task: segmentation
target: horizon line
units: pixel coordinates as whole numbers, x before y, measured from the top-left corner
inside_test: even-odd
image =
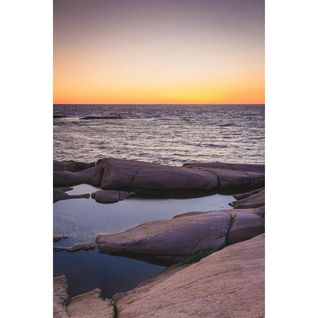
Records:
[[[265,106],[265,103],[53,103],[53,105],[254,105]]]

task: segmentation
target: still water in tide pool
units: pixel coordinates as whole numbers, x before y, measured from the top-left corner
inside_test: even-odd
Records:
[[[228,204],[234,200],[233,196],[217,195],[187,199],[151,199],[131,198],[112,204],[103,204],[97,203],[92,199],[73,199],[56,202],[54,206],[54,216],[53,220],[54,226],[54,235],[67,235],[68,239],[55,243],[54,246],[69,246],[77,242],[94,242],[97,233],[108,233],[122,231],[142,223],[155,220],[168,219],[180,213],[192,211],[210,211],[231,208]],[[101,288],[103,297],[111,297],[115,292],[126,291],[135,287],[143,281],[162,271],[165,267],[133,259],[98,253],[98,249],[93,250],[76,252],[75,253],[61,252],[54,252],[54,276],[65,274],[69,284],[69,291],[72,296],[97,288]],[[78,185],[68,194],[90,193],[96,191],[94,187],[87,185]]]
[[[219,161],[237,163],[264,163],[265,117],[265,105],[54,105],[53,112],[67,117],[54,119],[54,160],[70,160],[95,161],[100,158],[109,157],[138,160],[173,165],[181,165],[187,162],[200,162]],[[86,116],[102,116],[119,117],[116,119],[102,119],[82,120]]]

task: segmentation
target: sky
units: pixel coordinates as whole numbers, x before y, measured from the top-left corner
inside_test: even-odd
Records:
[[[182,104],[242,103],[259,104],[264,103],[264,0],[54,0],[54,91],[54,103],[140,104]]]

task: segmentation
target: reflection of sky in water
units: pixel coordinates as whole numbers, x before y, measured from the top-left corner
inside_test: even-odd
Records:
[[[104,204],[95,202],[93,199],[72,199],[59,201],[54,204],[54,235],[66,235],[71,237],[73,241],[83,242],[84,241],[94,241],[97,233],[113,232],[117,232],[125,230],[139,224],[155,220],[168,219],[179,213],[194,211],[210,211],[231,208],[228,204],[235,199],[231,196],[226,196],[218,194],[199,198],[183,199],[151,199],[131,198],[112,204]],[[88,185],[81,185],[74,187],[74,190],[67,192],[71,194],[90,193],[96,191],[96,188]]]
[[[103,254],[99,254],[97,249],[89,251],[82,251],[73,253],[63,252],[54,253],[54,276],[65,274],[69,285],[69,292],[71,296],[80,294],[91,290],[95,288],[102,288],[102,297],[110,298],[115,293],[132,289],[143,281],[152,277],[156,274],[162,271],[164,267],[124,257],[114,256]]]
[[[54,246],[69,246],[76,242],[94,241],[97,233],[106,232],[116,232],[125,230],[139,224],[154,220],[168,219],[177,214],[193,211],[210,211],[222,209],[229,209],[228,203],[234,201],[233,196],[214,195],[205,197],[188,199],[144,199],[130,198],[123,201],[111,204],[103,204],[97,203],[92,199],[74,199],[59,201],[54,204],[54,235],[67,235],[71,237],[57,242]],[[110,297],[115,293],[132,289],[145,280],[152,277],[164,269],[164,267],[129,258],[100,254],[96,248],[95,250],[75,252],[76,253],[60,252],[54,252],[54,276],[65,274],[69,284],[69,293],[73,296],[98,288],[102,288],[102,297]],[[67,193],[71,194],[91,193],[97,189],[89,185],[75,186],[73,190]]]

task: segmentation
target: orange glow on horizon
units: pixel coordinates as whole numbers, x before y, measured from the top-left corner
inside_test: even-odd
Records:
[[[204,104],[264,104],[264,34],[262,9],[252,2],[246,7],[236,6],[234,1],[228,4],[218,1],[204,1],[184,3],[176,0],[152,2],[146,6],[144,1],[135,0],[126,2],[110,1],[73,1],[55,0],[54,35],[54,86],[53,95],[55,104],[83,104],[87,103],[98,104]]]

